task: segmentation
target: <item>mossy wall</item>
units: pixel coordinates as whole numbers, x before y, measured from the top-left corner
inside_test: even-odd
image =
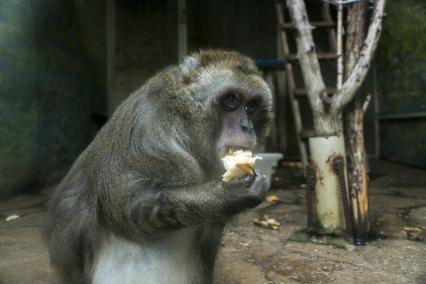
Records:
[[[380,95],[379,99],[380,111],[380,127],[381,155],[385,158],[420,167],[426,167],[426,2],[422,0],[407,0],[403,1],[387,1],[387,15],[385,19],[383,32],[378,53],[378,83]],[[416,118],[392,119],[390,115],[394,116],[418,114]]]
[[[57,182],[64,174],[78,155],[94,136],[97,128],[92,118],[94,114],[102,114],[105,108],[104,17],[103,1],[86,1],[50,0],[28,1],[24,0],[0,1],[0,152],[0,199],[27,189],[37,189]]]

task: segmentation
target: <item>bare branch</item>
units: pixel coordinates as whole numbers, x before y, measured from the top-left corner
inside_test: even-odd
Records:
[[[316,53],[315,46],[312,35],[312,27],[309,22],[304,1],[298,0],[287,0],[287,4],[292,20],[297,32],[297,37],[296,39],[298,52],[298,56],[310,104],[313,111],[323,113],[324,111],[324,102],[328,100],[325,84],[321,74],[320,67]]]
[[[375,51],[377,47],[381,32],[381,27],[386,0],[377,0],[373,15],[373,19],[370,25],[366,39],[357,62],[347,79],[341,88],[333,95],[331,109],[338,112],[352,99],[364,80],[368,72]]]
[[[353,69],[359,56],[365,37],[365,16],[367,0],[361,0],[353,4],[348,7],[347,21],[346,42],[346,48],[344,60],[345,62],[345,80]]]
[[[337,89],[341,88],[342,87],[343,77],[343,45],[342,41],[343,35],[343,4],[339,2],[338,6],[337,15],[338,20],[337,23]]]
[[[366,97],[362,107],[362,110],[364,114],[367,112],[369,104],[370,104],[372,97],[371,93],[369,93]]]

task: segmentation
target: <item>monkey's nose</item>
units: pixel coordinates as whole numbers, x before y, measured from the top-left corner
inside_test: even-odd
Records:
[[[249,127],[245,125],[241,125],[241,129],[245,132],[249,132],[250,130],[250,128]]]
[[[251,122],[249,121],[241,123],[241,128],[243,132],[246,132],[251,133],[253,130],[253,126]]]

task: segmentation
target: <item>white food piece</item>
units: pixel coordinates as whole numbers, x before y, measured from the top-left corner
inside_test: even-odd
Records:
[[[17,219],[21,216],[17,215],[12,215],[8,216],[5,220],[7,222],[9,222]]]
[[[254,175],[252,168],[254,166],[257,159],[261,159],[261,157],[255,156],[253,158],[252,152],[250,151],[236,150],[238,151],[233,152],[222,158],[223,163],[226,170],[223,176],[223,181],[228,182],[246,175]]]

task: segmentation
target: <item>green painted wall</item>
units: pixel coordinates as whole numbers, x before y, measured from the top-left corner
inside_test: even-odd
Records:
[[[0,5],[0,163],[0,198],[28,189],[35,189],[55,183],[62,177],[77,156],[93,137],[97,129],[93,119],[93,114],[102,114],[105,107],[104,21],[103,1],[94,1],[87,5],[86,1],[46,0],[30,1],[24,0],[1,0]]]
[[[390,115],[401,115],[426,112],[426,3],[422,0],[407,0],[403,1],[388,1],[387,14],[384,24],[384,28],[378,52],[378,83],[380,94],[379,100],[380,108],[380,126],[381,154],[385,158],[420,167],[426,167],[426,117],[414,119],[395,120],[383,119]]]

